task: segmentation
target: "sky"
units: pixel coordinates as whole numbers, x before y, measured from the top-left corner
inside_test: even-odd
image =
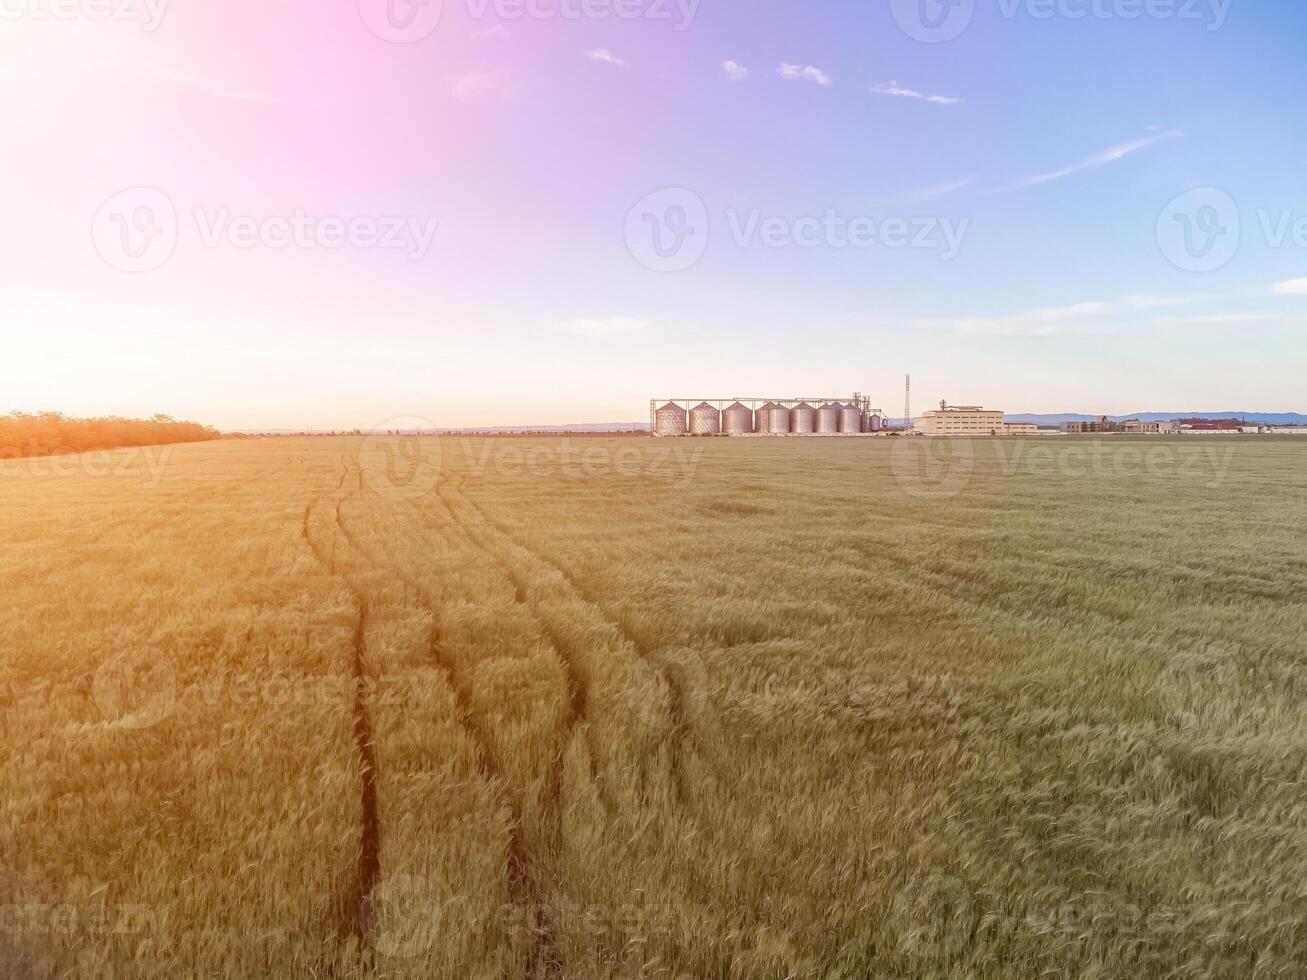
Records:
[[[0,410],[185,417],[227,428],[381,428],[397,418],[454,426],[643,421],[651,398],[846,396],[857,390],[897,417],[910,371],[917,413],[940,399],[1018,412],[1307,411],[1307,128],[1301,124],[1307,85],[1307,6],[1258,0],[450,0],[287,0],[236,5],[158,0],[0,0],[0,214]]]

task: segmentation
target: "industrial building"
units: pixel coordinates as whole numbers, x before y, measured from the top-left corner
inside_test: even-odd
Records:
[[[1105,416],[1100,416],[1097,420],[1089,421],[1069,421],[1060,423],[1059,428],[1064,434],[1098,434],[1115,433],[1124,431],[1122,424],[1112,421]]]
[[[1177,434],[1180,430],[1180,423],[1174,420],[1158,421],[1141,421],[1137,419],[1129,419],[1121,422],[1121,431],[1133,434]]]
[[[1005,417],[1003,411],[987,410],[979,406],[951,406],[941,401],[939,410],[928,411],[914,422],[914,429],[919,434],[929,436],[985,436],[1005,434]]]
[[[759,398],[653,399],[650,403],[650,424],[652,434],[660,437],[721,435],[732,436],[844,436],[879,434],[887,429],[883,410],[872,407],[868,397],[856,392],[851,399],[827,398]]]

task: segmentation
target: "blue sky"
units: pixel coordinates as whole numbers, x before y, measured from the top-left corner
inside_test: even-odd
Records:
[[[225,426],[373,426],[402,415],[453,425],[640,420],[650,397],[821,394],[862,391],[898,415],[904,372],[913,372],[918,409],[941,398],[1020,411],[1301,410],[1307,336],[1307,130],[1299,123],[1307,84],[1307,10],[1296,4],[1227,0],[979,0],[923,9],[967,23],[955,39],[932,44],[910,36],[918,0],[828,3],[625,0],[534,0],[535,16],[516,16],[515,0],[445,0],[438,26],[412,43],[389,44],[368,27],[369,0],[324,14],[306,0],[223,20],[178,5],[151,31],[83,24],[69,37],[40,22],[0,22],[0,45],[48,44],[44,58],[13,61],[0,117],[22,146],[3,194],[10,226],[0,234],[0,330],[14,356],[0,372],[7,408],[188,415]],[[439,223],[420,257],[352,242],[346,248],[202,240],[215,214],[284,216],[298,209],[350,218],[365,214]],[[87,232],[125,188],[162,188],[177,214],[176,248],[155,268],[124,272]],[[653,233],[670,249],[682,201],[693,205],[671,270],[648,267]],[[639,17],[564,16],[626,3]],[[849,223],[859,224],[875,244],[846,245]],[[892,245],[900,228],[918,247]]]

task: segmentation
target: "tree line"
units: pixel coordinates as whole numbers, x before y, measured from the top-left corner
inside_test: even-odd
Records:
[[[130,419],[117,417],[75,418],[52,412],[38,413],[14,412],[0,416],[0,459],[48,456],[127,447],[203,441],[222,438],[216,429],[193,422],[175,420],[167,415],[157,414],[147,419]]]

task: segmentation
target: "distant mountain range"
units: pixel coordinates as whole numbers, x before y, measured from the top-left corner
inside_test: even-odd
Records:
[[[1232,411],[1185,411],[1181,412],[1143,412],[1126,415],[1108,415],[1110,421],[1123,421],[1129,419],[1137,419],[1141,421],[1162,421],[1197,418],[1210,419],[1236,419],[1262,425],[1307,425],[1307,415],[1295,412],[1285,413],[1275,413]],[[1064,422],[1097,420],[1101,416],[1071,413],[1058,414],[1009,414],[1005,416],[1007,421],[1054,425]]]
[[[423,429],[425,433],[481,435],[511,433],[597,433],[648,432],[649,423],[629,422],[607,423],[578,423],[562,425],[529,425]],[[1270,413],[1227,411],[1213,412],[1188,411],[1184,412],[1144,412],[1125,415],[1108,415],[1109,420],[1118,421],[1137,419],[1144,421],[1160,421],[1195,418],[1212,419],[1238,419],[1257,424],[1270,425],[1307,425],[1307,415],[1299,413]],[[1032,423],[1051,426],[1070,421],[1095,421],[1101,416],[1075,413],[1047,414],[1027,414],[1006,414],[1006,421]],[[257,435],[293,435],[304,431],[289,429],[266,429],[262,430],[229,430],[228,434]],[[892,427],[902,426],[901,418],[887,418],[887,424]]]
[[[522,425],[452,428],[446,427],[424,428],[420,430],[425,434],[462,434],[475,435],[513,433],[598,433],[621,432],[648,432],[650,427],[648,423],[613,422],[609,423],[580,423],[560,425]],[[276,436],[288,436],[302,434],[309,430],[278,428],[274,429],[257,429],[223,430],[228,435]],[[330,431],[353,431],[316,428],[310,434],[322,435]],[[385,430],[361,429],[364,434]],[[416,430],[406,429],[404,433],[411,433]]]

